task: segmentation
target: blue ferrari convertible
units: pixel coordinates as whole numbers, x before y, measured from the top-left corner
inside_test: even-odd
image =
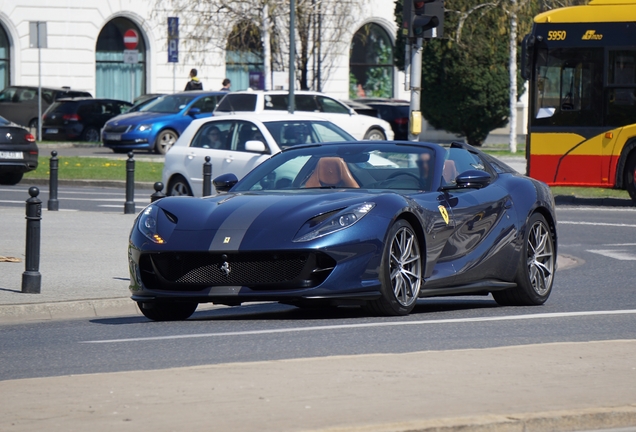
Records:
[[[299,306],[322,305],[359,305],[375,315],[404,315],[411,312],[419,298],[452,295],[492,295],[500,305],[542,305],[551,293],[557,257],[557,237],[554,201],[550,189],[543,183],[524,176],[494,158],[466,144],[457,142],[446,146],[428,143],[371,141],[367,142],[318,144],[293,147],[271,157],[239,181],[233,174],[224,174],[213,181],[218,194],[207,198],[167,197],[149,205],[137,217],[129,239],[130,290],[144,315],[153,320],[181,320],[190,317],[201,302],[235,305],[252,301],[275,301]]]

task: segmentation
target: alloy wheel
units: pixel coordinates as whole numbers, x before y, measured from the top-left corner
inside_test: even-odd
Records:
[[[401,227],[396,233],[392,240],[390,252],[390,262],[389,266],[391,283],[396,300],[403,306],[409,306],[417,300],[421,285],[421,257],[418,240],[414,232],[407,227]]]
[[[553,244],[550,231],[541,221],[537,221],[532,225],[528,240],[528,253],[527,262],[529,278],[533,288],[538,295],[543,296],[550,290],[554,273],[555,261]]]

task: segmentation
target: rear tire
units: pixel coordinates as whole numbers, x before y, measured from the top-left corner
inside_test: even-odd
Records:
[[[192,189],[186,179],[179,175],[170,180],[167,190],[167,196],[193,196]]]
[[[144,316],[154,321],[180,321],[189,318],[195,311],[199,304],[195,302],[180,302],[174,301],[170,302],[166,301],[164,302],[157,302],[147,303],[137,302],[138,307]]]
[[[397,220],[389,230],[383,253],[380,276],[382,294],[379,299],[367,302],[365,308],[371,312],[380,315],[389,316],[408,315],[413,309],[417,301],[421,287],[423,262],[418,237],[410,224],[405,220]]]
[[[530,217],[524,237],[524,243],[515,279],[517,286],[506,290],[491,293],[499,305],[524,306],[541,305],[547,300],[551,292],[556,266],[556,257],[552,233],[546,220],[540,213],[535,213]]]
[[[636,177],[636,150],[629,155],[625,167],[625,182],[626,188],[633,202],[636,203],[636,183],[635,185]]]
[[[376,128],[372,128],[366,132],[365,137],[364,135],[364,140],[386,140],[386,136],[382,130]]]
[[[155,150],[158,154],[165,155],[172,146],[178,140],[178,135],[175,131],[171,130],[165,130],[160,132],[156,140],[155,146]]]
[[[15,185],[19,183],[22,179],[23,177],[23,173],[6,173],[0,175],[0,184],[3,185]]]

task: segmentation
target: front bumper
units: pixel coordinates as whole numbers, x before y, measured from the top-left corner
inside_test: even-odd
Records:
[[[129,249],[130,288],[133,300],[141,302],[168,300],[187,300],[201,303],[210,302],[225,304],[236,304],[253,301],[289,301],[308,299],[370,300],[380,297],[380,286],[379,273],[382,247],[376,241],[339,246],[318,250],[286,250],[244,251],[229,253],[203,251],[199,252],[143,252],[131,245]]]
[[[108,148],[115,149],[129,150],[138,149],[150,149],[154,147],[155,136],[152,130],[144,131],[139,131],[135,130],[123,133],[111,132],[104,130],[102,134],[102,141],[104,146]]]

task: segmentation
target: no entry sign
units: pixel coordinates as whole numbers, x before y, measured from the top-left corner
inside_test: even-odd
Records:
[[[132,50],[137,48],[138,42],[138,33],[133,29],[128,29],[124,34],[124,44],[126,49],[128,50]]]

